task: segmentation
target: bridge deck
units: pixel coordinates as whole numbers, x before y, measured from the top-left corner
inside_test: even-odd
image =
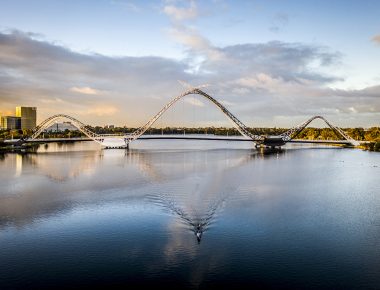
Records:
[[[193,140],[206,141],[210,140],[215,141],[221,141],[244,142],[249,142],[256,141],[251,139],[231,136],[230,137],[210,135],[201,136],[187,135],[143,135],[136,140]],[[336,144],[349,145],[351,142],[344,140],[313,140],[299,139],[295,139],[287,142],[288,143],[313,144]],[[26,141],[29,143],[40,143],[63,142],[90,141],[92,141],[92,139],[79,137],[80,138],[43,138],[31,140]],[[6,140],[3,142],[10,144],[14,144],[18,142],[18,138],[13,140]],[[113,136],[116,138],[119,138],[123,136]]]

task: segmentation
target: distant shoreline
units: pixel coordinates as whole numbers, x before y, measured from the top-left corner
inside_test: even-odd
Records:
[[[48,138],[45,137],[45,140],[41,140],[41,142],[36,143],[32,143],[20,145],[14,146],[16,145],[10,145],[4,142],[6,140],[0,140],[0,153],[23,152],[33,152],[41,145],[50,143],[59,143],[61,144],[66,143],[87,142],[93,140],[85,137],[81,139],[79,138],[72,138],[66,137],[66,140],[54,140],[54,137]],[[380,142],[373,141],[368,143],[362,144],[356,148],[368,151],[376,152],[380,152]],[[206,134],[187,134],[190,135],[197,135],[220,136],[222,135]],[[235,139],[232,137],[239,137],[236,135],[231,135],[231,140]],[[156,136],[161,134],[150,134],[148,135]],[[178,134],[164,134],[167,135],[180,135]],[[298,138],[304,140],[309,140],[306,138]],[[44,141],[47,139],[51,139],[51,141]],[[228,141],[224,139],[220,138],[223,140]],[[227,136],[226,134],[222,136]]]

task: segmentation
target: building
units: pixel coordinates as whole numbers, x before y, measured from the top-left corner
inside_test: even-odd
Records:
[[[20,117],[8,116],[4,116],[2,117],[1,118],[1,128],[4,129],[11,129],[9,130],[20,129],[21,127],[21,119]]]
[[[16,107],[16,117],[20,117],[21,119],[21,129],[27,129],[32,130],[36,128],[37,108],[35,107]]]
[[[76,131],[78,130],[71,122],[67,121],[68,122],[58,123],[58,122],[52,125],[48,128],[45,130],[48,132],[64,132],[66,130],[72,131]]]

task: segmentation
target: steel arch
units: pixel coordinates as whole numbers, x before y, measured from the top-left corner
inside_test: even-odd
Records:
[[[183,98],[187,96],[192,94],[199,95],[209,100],[221,110],[228,118],[242,135],[247,138],[255,141],[259,141],[264,139],[264,137],[250,133],[248,127],[244,124],[235,116],[224,106],[222,104],[199,88],[191,88],[173,99],[168,103],[154,116],[149,120],[146,124],[139,128],[131,134],[127,136],[129,142],[133,141],[137,139],[147,131],[166,111],[178,101]]]
[[[290,141],[299,135],[310,123],[316,119],[320,119],[324,121],[332,130],[336,132],[340,135],[346,140],[350,142],[352,145],[356,146],[360,145],[360,143],[349,136],[341,129],[339,127],[335,127],[322,116],[317,115],[319,116],[314,116],[306,121],[296,126],[285,132],[280,135],[284,142]]]
[[[38,125],[33,134],[29,138],[25,139],[25,141],[29,140],[33,140],[37,138],[44,130],[48,128],[56,121],[61,119],[65,119],[70,121],[73,126],[74,126],[88,137],[100,144],[102,144],[103,139],[104,141],[104,136],[95,133],[89,129],[87,125],[86,125],[80,121],[68,115],[62,114],[58,114],[50,117]]]
[[[222,111],[242,135],[253,142],[264,142],[266,138],[265,136],[252,134],[247,126],[243,123],[235,116],[222,104],[198,87],[191,88],[173,99],[168,103],[144,125],[137,129],[129,135],[117,136],[120,138],[119,142],[124,142],[123,146],[128,146],[129,143],[137,139],[147,131],[163,114],[179,100],[189,95],[199,95],[205,98]],[[62,114],[58,114],[53,116],[52,116],[45,120],[38,126],[30,137],[24,140],[24,141],[36,139],[42,132],[53,124],[56,120],[63,119],[71,121],[71,124],[77,128],[88,137],[100,144],[104,146],[108,146],[107,143],[108,138],[115,135],[105,135],[97,134],[89,129],[87,125],[76,119],[68,115]],[[334,126],[321,116],[314,116],[301,124],[290,129],[279,136],[285,143],[293,139],[315,119],[321,119],[332,129],[353,145],[357,147],[360,143],[349,136],[342,130],[339,128]]]

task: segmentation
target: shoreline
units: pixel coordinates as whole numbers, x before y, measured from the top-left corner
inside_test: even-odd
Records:
[[[11,145],[7,144],[3,141],[0,141],[0,153],[15,153],[19,152],[28,153],[34,152],[34,150],[38,149],[39,146],[46,144],[50,143],[49,142],[45,142],[29,144],[17,145]],[[354,147],[353,148],[371,152],[380,152],[380,142],[369,142],[371,143],[364,144]],[[70,140],[65,141],[56,141],[53,143],[57,143],[64,144],[69,142],[72,143],[87,141],[91,141],[86,139],[82,140]]]

